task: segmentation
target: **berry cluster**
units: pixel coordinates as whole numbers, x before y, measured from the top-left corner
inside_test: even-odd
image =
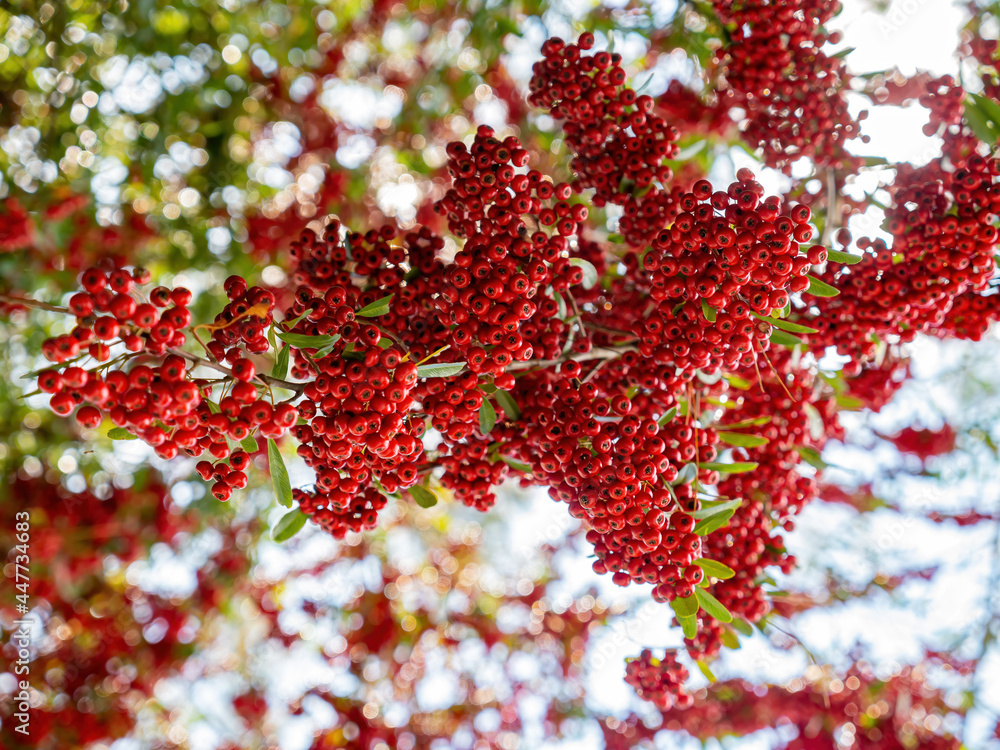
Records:
[[[644,649],[639,657],[632,659],[627,663],[625,681],[635,689],[640,698],[650,701],[659,709],[664,711],[672,708],[685,709],[693,705],[693,697],[684,690],[684,683],[688,677],[688,671],[677,660],[676,654],[668,650],[662,659],[653,658],[650,649]]]
[[[619,54],[602,51],[584,56],[594,45],[593,34],[582,34],[577,44],[567,44],[559,38],[548,39],[542,46],[543,59],[534,65],[529,100],[533,106],[548,109],[553,116],[563,121],[565,144],[574,155],[571,165],[575,175],[574,190],[594,189],[593,204],[598,207],[610,204],[621,206],[625,214],[618,223],[620,231],[629,243],[637,246],[646,244],[674,217],[676,196],[664,187],[674,176],[665,162],[676,154],[680,132],[656,112],[653,97],[638,94],[625,84],[626,78]]]
[[[973,156],[958,171],[941,176],[937,165],[927,167],[935,176],[927,180],[924,167],[910,171],[895,188],[893,205],[887,213],[887,228],[893,235],[891,247],[881,240],[861,239],[857,244],[867,252],[860,264],[850,267],[828,267],[821,278],[841,290],[840,296],[820,299],[816,304],[820,311],[813,324],[821,331],[811,336],[809,341],[819,352],[831,345],[853,358],[844,369],[849,376],[860,372],[863,361],[874,356],[878,340],[893,337],[910,342],[918,332],[951,329],[957,323],[949,323],[949,313],[955,300],[968,292],[983,292],[994,273],[998,232],[990,217],[1000,208],[999,161]],[[965,305],[960,326],[972,331],[984,328],[990,316],[990,305]],[[969,319],[977,311],[980,315],[979,322]]]
[[[38,380],[41,391],[51,394],[50,405],[55,413],[66,416],[76,410],[76,419],[83,427],[97,428],[106,413],[114,424],[153,446],[160,457],[170,460],[181,452],[194,457],[207,452],[218,462],[202,461],[197,468],[204,479],[216,478],[212,493],[220,500],[228,500],[233,489],[246,486],[247,452],[233,448],[256,432],[266,438],[279,438],[298,421],[298,410],[288,403],[274,406],[260,394],[255,365],[245,354],[268,349],[263,327],[271,321],[274,294],[257,286],[248,290],[244,280],[232,276],[224,285],[231,300],[211,328],[213,337],[206,347],[213,361],[190,357],[179,349],[188,339],[184,331],[190,326],[192,293],[184,288],[153,287],[146,302],[136,286],[150,281],[148,272],[90,267],[81,276],[82,291],[71,296],[68,309],[79,321],[72,333],[45,340],[42,349],[47,358],[59,364],[87,354],[99,364],[89,369],[75,365],[41,372]],[[193,377],[190,362],[201,362],[225,373],[228,393],[216,404],[209,399],[214,383]]]
[[[648,354],[683,368],[715,370],[721,366],[752,365],[758,352],[768,349],[772,326],[763,318],[789,304],[791,293],[804,291],[810,284],[805,275],[811,264],[824,261],[827,253],[820,245],[800,253],[800,243],[809,240],[814,230],[809,226],[810,210],[805,206],[785,207],[777,197],[763,198],[764,191],[751,172],[743,168],[727,191],[714,191],[707,180],[698,181],[680,200],[682,210],[671,227],[660,232],[642,258],[642,269],[649,273],[650,298],[659,303],[655,313],[644,321],[642,342]]]
[[[839,33],[826,33],[823,25],[841,11],[839,0],[796,0],[777,4],[769,0],[715,0],[714,7],[719,17],[729,28],[730,42],[716,53],[727,102],[746,111],[745,138],[751,145],[762,149],[764,160],[769,166],[789,171],[792,163],[805,156],[820,166],[853,168],[861,162],[846,152],[844,143],[860,135],[860,125],[850,116],[843,92],[849,80],[843,60],[822,52],[823,44],[839,42]]]

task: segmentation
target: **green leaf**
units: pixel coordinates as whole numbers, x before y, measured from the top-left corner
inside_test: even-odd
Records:
[[[430,508],[437,504],[438,500],[436,495],[426,488],[420,485],[416,485],[407,490],[416,503],[423,508]]]
[[[718,561],[702,558],[695,560],[695,564],[702,568],[708,576],[721,579],[728,579],[735,576],[735,571],[728,566]]]
[[[741,504],[741,500],[737,499],[735,500],[725,501],[705,507],[691,513],[690,515],[697,520],[702,519],[709,518],[713,516],[731,511],[735,511]]]
[[[990,121],[986,116],[976,105],[974,101],[970,99],[965,102],[964,109],[964,119],[977,137],[984,142],[992,146],[996,142],[998,133],[993,127]]]
[[[297,508],[285,514],[276,524],[271,531],[272,540],[276,542],[284,542],[300,531],[308,520],[308,516]]]
[[[796,446],[796,450],[799,455],[804,461],[818,470],[822,470],[828,468],[828,464],[822,460],[820,452],[816,449],[810,446]]]
[[[851,265],[859,263],[863,260],[863,257],[840,251],[828,250],[828,261],[831,261],[845,265]]]
[[[715,429],[728,430],[732,430],[741,429],[753,426],[759,426],[769,423],[773,418],[769,415],[759,417],[740,421],[735,423],[714,425]]]
[[[703,675],[708,679],[710,683],[716,683],[717,679],[705,661],[701,659],[696,660],[696,664]]]
[[[763,316],[751,311],[751,314],[755,317],[770,324],[776,328],[793,333],[809,334],[818,332],[818,330],[813,328],[789,321],[785,319]]]
[[[597,271],[593,264],[586,260],[581,258],[570,258],[569,263],[574,266],[581,268],[583,272],[583,277],[582,284],[585,289],[590,289],[597,285],[599,278]]]
[[[730,374],[724,374],[723,377],[731,387],[741,390],[749,390],[752,388],[753,384],[749,381],[736,375]],[[772,332],[772,341],[774,336]]]
[[[694,528],[693,533],[698,536],[706,536],[715,531],[728,525],[735,512],[733,509],[729,511],[717,514],[699,521]]]
[[[339,334],[333,335],[310,335],[290,333],[278,331],[276,335],[283,341],[293,347],[300,349],[320,349],[331,345],[337,342],[340,338]]]
[[[385,314],[389,312],[391,302],[394,295],[389,295],[373,302],[354,313],[356,317],[377,317]]]
[[[521,412],[515,399],[509,392],[501,390],[497,390],[494,396],[507,417],[507,421],[516,421],[521,417]]]
[[[677,413],[677,407],[675,406],[670,409],[666,412],[656,421],[659,426],[664,426],[673,420]]]
[[[564,298],[560,292],[554,290],[553,297],[557,304],[557,317],[561,320],[565,320],[568,316],[568,308]]]
[[[841,293],[836,288],[810,275],[806,275],[809,281],[809,286],[805,292],[814,296],[826,297],[835,297]]]
[[[138,437],[129,432],[127,429],[120,427],[113,427],[108,432],[108,437],[112,440],[136,440]]]
[[[710,306],[707,303],[703,298],[701,301],[701,308],[704,316],[707,321],[714,323],[717,317],[716,311]]]
[[[710,462],[700,464],[699,469],[709,471],[717,471],[730,474],[741,473],[752,471],[758,467],[758,463],[754,462],[737,462],[731,463]]]
[[[776,328],[770,335],[770,341],[775,344],[791,348],[800,345],[805,345],[805,342],[801,339],[791,334]]]
[[[699,606],[694,596],[682,597],[677,597],[669,603],[671,607],[678,617],[693,617],[698,613]]]
[[[843,59],[857,48],[851,47],[839,51],[831,56],[831,58],[836,59]]]
[[[240,446],[248,453],[252,454],[259,450],[259,446],[257,440],[252,436],[248,436],[240,442]]]
[[[608,236],[607,240],[611,243],[618,244],[624,244],[625,240],[624,236],[616,233],[617,234],[612,234]]]
[[[288,345],[279,349],[274,367],[272,370],[272,377],[283,380],[287,377],[290,355],[289,353],[290,349]]]
[[[463,362],[449,363],[427,364],[418,366],[417,371],[417,375],[422,378],[445,377],[453,376],[463,371],[467,365]]]
[[[855,397],[847,395],[836,395],[835,400],[838,406],[845,410],[859,410],[864,407],[864,403],[859,399]]]
[[[531,465],[504,455],[500,455],[499,458],[510,467],[518,471],[525,473],[531,473],[532,469]]]
[[[698,471],[698,466],[693,463],[687,463],[679,470],[677,478],[671,483],[675,485],[687,484],[696,479]]]
[[[726,607],[719,602],[711,593],[704,589],[696,588],[695,595],[702,608],[711,616],[720,622],[727,623],[732,622],[733,617]]]
[[[994,131],[1000,134],[1000,105],[992,99],[978,94],[967,94],[973,99],[979,110],[988,120]]]
[[[293,320],[289,322],[290,321],[284,321],[288,331],[291,331],[303,320],[313,311],[311,307],[304,312]],[[279,329],[279,333],[284,332]]]
[[[276,443],[272,438],[267,438],[269,465],[273,488],[278,502],[285,507],[291,507],[293,503],[292,491],[286,466]]]
[[[747,637],[752,637],[754,632],[752,625],[743,618],[734,618],[731,624],[735,630]]]
[[[685,638],[692,640],[697,636],[697,620],[696,616],[692,615],[690,616],[682,617],[678,617]]]
[[[491,432],[495,424],[497,415],[495,410],[488,398],[484,398],[479,411],[479,425],[481,434],[485,436]]]
[[[740,447],[749,448],[759,447],[766,444],[770,441],[762,436],[733,432],[718,432],[719,439],[728,444]]]
[[[720,639],[725,647],[733,650],[737,650],[741,648],[741,645],[737,636],[731,629],[726,628],[721,631]]]
[[[219,405],[215,402],[210,400],[206,400],[210,411],[214,414],[221,413],[221,409]]]

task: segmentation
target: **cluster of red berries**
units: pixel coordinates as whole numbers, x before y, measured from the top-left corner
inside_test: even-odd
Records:
[[[642,258],[642,269],[649,274],[650,298],[659,303],[655,314],[644,320],[642,342],[646,355],[673,362],[680,368],[716,370],[721,366],[752,365],[758,352],[768,349],[772,326],[763,318],[789,305],[791,293],[806,291],[809,284],[806,274],[812,264],[826,260],[826,249],[817,245],[802,253],[799,245],[811,238],[810,211],[806,206],[784,207],[779,197],[764,198],[764,190],[749,170],[741,169],[727,191],[714,191],[707,180],[698,181],[680,200],[682,210],[671,227],[660,232]]]
[[[849,114],[844,92],[849,80],[843,60],[822,52],[823,44],[839,42],[839,32],[827,33],[823,25],[842,10],[839,0],[796,0],[777,4],[768,0],[715,0],[714,7],[720,18],[729,28],[730,41],[717,52],[717,59],[728,104],[746,111],[745,138],[750,144],[763,150],[764,161],[770,166],[789,171],[792,163],[803,157],[811,159],[819,166],[852,168],[861,162],[846,152],[844,143],[860,135],[860,125]]]
[[[257,287],[248,290],[242,278],[232,277],[225,284],[231,302],[217,318],[212,339],[206,347],[220,369],[228,374],[229,393],[216,405],[209,400],[214,383],[192,377],[187,354],[167,352],[186,343],[185,329],[190,326],[192,293],[184,288],[154,287],[144,302],[136,286],[149,281],[148,271],[118,269],[109,272],[93,266],[81,274],[82,291],[71,296],[68,309],[79,321],[72,333],[44,341],[42,351],[52,362],[63,363],[77,356],[89,356],[98,363],[89,369],[75,365],[40,372],[39,389],[52,395],[49,403],[55,413],[66,416],[76,410],[76,420],[84,427],[97,428],[106,413],[113,423],[153,446],[159,456],[168,460],[182,452],[193,457],[208,452],[218,463],[201,462],[197,469],[204,479],[216,478],[213,495],[226,501],[234,488],[246,487],[248,454],[232,447],[258,433],[266,438],[279,438],[298,421],[298,410],[289,404],[275,405],[259,396],[254,363],[245,356],[246,351],[264,351],[268,345],[263,333],[274,299],[272,293]],[[125,350],[112,359],[113,348]]]
[[[957,172],[927,180],[924,168],[913,169],[894,190],[893,205],[887,213],[887,227],[893,236],[891,247],[881,240],[860,239],[858,246],[867,251],[860,264],[850,267],[829,267],[821,277],[841,291],[841,295],[816,301],[821,314],[815,317],[813,325],[821,332],[810,336],[810,343],[820,351],[830,345],[853,358],[845,367],[845,374],[856,375],[876,351],[877,341],[892,337],[908,342],[919,332],[951,330],[949,313],[955,300],[968,292],[984,292],[994,274],[998,231],[990,219],[1000,208],[1000,161],[973,156]],[[964,306],[961,325],[968,330],[979,330],[989,323],[990,305]],[[941,174],[939,166],[926,167],[935,175]],[[979,312],[981,320],[970,321],[970,315]]]
[[[674,176],[665,162],[675,156],[680,132],[656,112],[653,97],[638,94],[625,84],[626,76],[619,54],[602,51],[584,56],[594,45],[594,35],[585,32],[575,44],[567,44],[559,38],[550,38],[542,46],[543,59],[534,65],[529,100],[533,106],[548,109],[553,117],[563,121],[565,144],[573,155],[574,190],[594,189],[593,202],[595,206],[618,205],[625,211],[618,228],[628,243],[638,246],[646,244],[673,218],[676,195],[664,187]]]
[[[635,689],[638,696],[653,703],[657,708],[664,711],[674,707],[681,709],[689,708],[693,703],[693,697],[684,690],[684,684],[689,675],[687,669],[677,661],[676,653],[668,650],[662,659],[654,658],[649,649],[644,649],[639,657],[629,660],[626,667],[625,681]]]

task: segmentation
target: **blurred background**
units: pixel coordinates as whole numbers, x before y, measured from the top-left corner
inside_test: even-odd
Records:
[[[703,674],[692,664],[692,682],[726,705],[752,706],[767,719],[743,738],[712,739],[711,727],[655,711],[623,683],[624,660],[643,650],[683,647],[681,633],[641,586],[622,591],[594,573],[578,523],[544,493],[506,485],[488,516],[446,501],[429,510],[398,502],[385,510],[379,531],[339,542],[311,527],[281,546],[266,533],[280,515],[263,470],[230,503],[218,504],[192,476],[193,461],[162,462],[151,451],[54,417],[29,384],[44,337],[65,331],[60,316],[17,306],[10,295],[56,302],[84,266],[109,253],[149,268],[162,283],[188,286],[200,295],[192,311],[206,316],[221,307],[221,281],[234,272],[280,290],[287,283],[283,251],[308,223],[334,213],[353,227],[439,225],[430,206],[447,188],[444,145],[487,123],[540,153],[538,168],[565,175],[568,160],[555,121],[526,107],[526,86],[543,40],[590,30],[625,57],[636,88],[658,97],[674,82],[711,101],[706,81],[718,35],[700,2],[613,1],[242,2],[238,0],[53,0],[3,3],[0,22],[0,538],[13,555],[16,512],[31,512],[32,739],[14,733],[15,593],[10,557],[0,598],[0,748],[386,748],[568,748],[701,746],[681,726],[724,748],[780,748],[821,734],[833,743],[797,747],[894,747],[882,722],[891,713],[950,747],[997,747],[1000,678],[996,639],[1000,610],[1000,342],[994,332],[978,343],[920,339],[908,349],[911,378],[878,415],[863,408],[842,416],[848,436],[823,452],[825,496],[804,511],[786,542],[801,564],[790,576],[773,573],[774,613]],[[973,29],[995,40],[997,9],[932,0],[849,1],[833,25],[857,83],[851,112],[870,109],[859,154],[921,165],[941,155],[938,140],[921,132],[929,113],[918,105],[872,107],[864,86],[926,70],[977,83],[955,53]],[[682,144],[692,165],[725,185],[740,167],[752,166],[769,191],[821,190],[808,164],[797,164],[790,176],[764,169],[745,149],[737,123],[722,117]],[[850,179],[847,190],[885,202],[890,169]],[[809,710],[850,694],[842,723],[809,729]],[[882,211],[875,205],[850,220],[856,235],[878,236]],[[293,487],[312,479],[288,448]]]

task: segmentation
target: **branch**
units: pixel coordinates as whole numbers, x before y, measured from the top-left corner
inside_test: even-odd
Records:
[[[24,298],[0,293],[0,302],[4,302],[19,305],[30,308],[40,309],[63,314],[76,315],[66,308],[28,298]]]
[[[172,354],[182,357],[195,364],[207,367],[222,373],[232,378],[235,378],[231,370],[219,364],[185,351],[171,348],[166,351]],[[257,374],[255,378],[265,384],[274,387],[278,387],[295,392],[296,394],[301,395],[305,387],[305,383],[294,383],[262,374]]]
[[[573,354],[556,359],[548,360],[530,360],[522,362],[515,362],[508,366],[507,371],[524,370],[554,366],[569,361],[581,362],[595,360],[609,360],[614,359],[627,352],[637,352],[637,348],[633,346],[623,346],[619,347],[595,347],[589,353]]]

